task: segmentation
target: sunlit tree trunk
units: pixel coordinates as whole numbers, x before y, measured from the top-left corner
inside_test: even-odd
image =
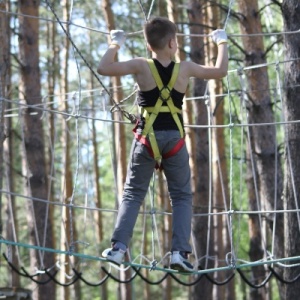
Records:
[[[282,209],[281,193],[282,191],[282,175],[276,141],[276,135],[275,126],[252,126],[247,129],[250,136],[249,143],[247,150],[247,166],[248,172],[247,181],[249,197],[249,205],[251,211],[270,210],[274,209],[274,195],[277,197],[277,206],[275,209]],[[269,89],[269,83],[267,67],[260,67],[245,71],[247,82],[247,89],[249,100],[246,104],[248,113],[248,121],[250,124],[273,123],[274,119]],[[240,21],[243,45],[245,50],[245,62],[246,66],[257,65],[266,63],[266,55],[262,36],[251,37],[250,34],[262,32],[259,10],[257,1],[247,0],[238,1],[241,15]],[[249,219],[250,241],[250,251],[249,253],[251,261],[256,261],[265,257],[264,248],[267,242],[266,225],[260,215],[250,214]],[[283,228],[282,215],[278,214],[276,217],[277,226],[275,251],[277,256],[282,257],[281,245],[283,238]],[[252,268],[253,278],[257,285],[265,276],[264,266]],[[267,291],[266,289],[251,289],[251,299],[265,299]],[[266,217],[271,229],[272,229],[274,215],[271,215]],[[254,193],[257,188],[258,194]]]
[[[14,156],[15,150],[13,141],[15,140],[13,132],[12,117],[3,118],[4,111],[11,109],[12,106],[10,102],[3,101],[2,98],[10,99],[11,95],[11,70],[10,47],[10,15],[0,14],[0,39],[2,42],[2,46],[0,49],[0,124],[0,189],[4,188],[4,190],[11,192],[15,190],[14,178],[13,174]],[[7,194],[6,197],[7,201],[7,205],[6,209],[7,213],[6,234],[8,240],[16,241],[18,236],[18,227],[16,203],[14,195]],[[10,286],[15,287],[20,287],[20,280],[19,275],[15,272],[9,272],[9,278]],[[17,254],[17,247],[11,247],[11,263],[19,270]],[[10,8],[9,1],[3,1],[0,4],[0,10],[9,10]],[[0,234],[2,234],[3,227],[2,226],[2,210],[0,213]],[[0,209],[3,209],[1,194],[0,195]],[[4,150],[2,150],[2,145],[4,145]],[[4,166],[2,159],[4,156]]]
[[[34,108],[35,105],[41,105],[41,91],[40,80],[39,57],[39,23],[38,19],[39,13],[39,1],[26,0],[24,1],[18,1],[19,9],[19,25],[20,29],[19,36],[19,51],[21,67],[21,78],[22,82],[24,99],[29,106],[24,112],[24,131],[26,158],[26,180],[28,195],[34,198],[47,200],[48,196],[48,181],[46,169],[43,127],[41,116],[41,111]],[[53,247],[52,225],[49,216],[49,205],[46,203],[32,200],[32,217],[30,225],[31,237],[34,244],[51,248]],[[55,265],[54,255],[51,253],[44,254],[43,252],[33,251],[34,256],[31,256],[31,263],[32,267],[42,268],[51,268]],[[48,299],[48,295],[55,295],[55,285],[52,280],[46,285],[40,285],[34,292],[35,299]],[[35,18],[24,17],[23,15],[30,15]],[[44,277],[44,275],[39,275],[39,277]]]
[[[298,32],[297,34],[288,34],[284,35],[285,52],[284,77],[285,77],[283,85],[285,94],[284,105],[284,114],[286,122],[300,120],[300,66],[299,62],[300,52],[300,36]],[[285,146],[286,147],[285,160],[284,199],[284,210],[299,210],[300,204],[300,162],[299,158],[300,144],[300,124],[298,123],[289,124],[285,126],[286,141]],[[289,257],[298,256],[300,247],[299,212],[285,213],[285,240],[284,244],[286,248],[284,257]],[[300,27],[300,6],[298,0],[283,0],[282,5],[282,9],[284,21],[284,32],[298,31]],[[295,299],[299,298],[300,292],[300,281],[298,280],[291,285],[284,285],[285,290],[282,299]],[[285,279],[289,280],[295,278],[300,271],[300,267],[284,268]]]
[[[123,124],[118,122],[123,120],[122,114],[117,110],[113,116],[113,120],[117,121],[114,125],[114,136],[115,150],[116,171],[117,179],[117,184],[118,206],[122,199],[122,195],[124,183],[126,178],[127,165],[126,138],[125,129]],[[104,15],[108,30],[109,31],[116,29],[114,17],[112,10],[110,0],[105,0],[101,2]],[[121,77],[112,77],[112,84],[113,92],[112,96],[116,103],[122,100],[124,96],[123,91],[121,87]],[[122,284],[120,286],[120,295],[121,299],[131,299],[132,291],[131,284],[126,285]],[[121,277],[130,277],[131,275],[130,269],[125,274],[121,271]],[[110,43],[110,38],[108,35],[108,43]],[[118,60],[118,57],[115,58]]]
[[[61,140],[63,161],[62,170],[61,195],[63,195],[63,203],[70,204],[73,200],[73,188],[72,153],[72,145],[79,146],[72,141],[70,134],[72,124],[76,121],[72,118],[68,119],[62,119],[62,133]],[[69,103],[75,106],[78,100],[75,95],[73,99],[70,99],[68,95],[69,91],[69,71],[70,41],[67,36],[65,36],[63,46],[60,52],[62,61],[61,68],[61,94],[62,96],[60,105],[63,111],[69,112]],[[63,206],[62,209],[61,237],[61,242],[60,249],[67,251],[75,251],[75,242],[77,239],[75,216],[75,211],[73,207]],[[72,266],[77,265],[76,262],[77,258],[70,255],[60,257],[61,270],[60,271],[60,278],[61,282],[66,282],[67,279],[65,274],[72,274]],[[60,290],[60,300],[80,299],[80,281],[77,281],[74,286],[66,288],[61,286]],[[61,2],[63,13],[63,19],[67,21],[70,17],[70,4],[69,0],[64,0]],[[69,24],[67,24],[65,29],[69,33]],[[74,293],[71,292],[74,287]]]

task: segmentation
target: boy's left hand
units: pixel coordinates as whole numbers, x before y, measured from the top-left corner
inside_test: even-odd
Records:
[[[126,37],[125,32],[122,30],[111,30],[110,33],[111,40],[111,44],[118,45],[121,49],[121,47],[125,41]]]

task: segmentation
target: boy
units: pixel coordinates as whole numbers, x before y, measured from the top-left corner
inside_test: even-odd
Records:
[[[193,267],[188,260],[188,254],[192,252],[189,242],[191,231],[192,205],[192,196],[190,182],[189,156],[184,141],[184,132],[181,111],[184,95],[191,77],[206,79],[219,79],[226,76],[228,68],[227,36],[224,30],[217,30],[212,32],[212,40],[218,44],[218,54],[215,66],[204,66],[188,61],[174,63],[173,58],[177,50],[176,25],[166,18],[158,17],[145,22],[144,33],[148,48],[152,53],[152,59],[148,60],[141,57],[122,62],[114,62],[117,51],[125,41],[125,35],[123,31],[117,30],[111,32],[112,42],[100,62],[97,70],[99,74],[110,76],[135,75],[139,87],[138,96],[138,103],[141,110],[141,116],[135,130],[135,136],[131,150],[131,159],[128,166],[127,177],[125,182],[122,202],[119,208],[117,219],[112,239],[112,248],[105,250],[102,255],[109,261],[119,265],[123,262],[126,251],[131,238],[140,207],[145,197],[154,168],[160,160],[166,177],[172,206],[172,240],[170,268],[185,272],[193,272]]]

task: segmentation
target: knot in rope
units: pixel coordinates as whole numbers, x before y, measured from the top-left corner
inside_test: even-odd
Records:
[[[229,216],[231,216],[236,212],[234,210],[230,210],[227,212]]]
[[[156,214],[156,209],[153,207],[150,211],[150,215],[152,215]]]
[[[244,72],[244,68],[243,67],[239,67],[237,70],[237,74],[240,76],[242,76]]]
[[[230,252],[226,254],[226,259],[225,257],[227,265],[233,269],[236,269],[236,260],[234,254],[231,252]]]
[[[151,263],[150,270],[151,271],[155,270],[158,262],[157,261],[155,258]]]

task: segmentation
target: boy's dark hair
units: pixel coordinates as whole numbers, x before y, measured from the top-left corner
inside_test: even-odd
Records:
[[[156,18],[152,18],[145,23],[144,27],[144,31],[145,37],[148,43],[151,47],[153,49],[162,49],[167,45],[170,40],[176,36],[177,28],[175,24],[168,19],[163,17],[154,17]]]

